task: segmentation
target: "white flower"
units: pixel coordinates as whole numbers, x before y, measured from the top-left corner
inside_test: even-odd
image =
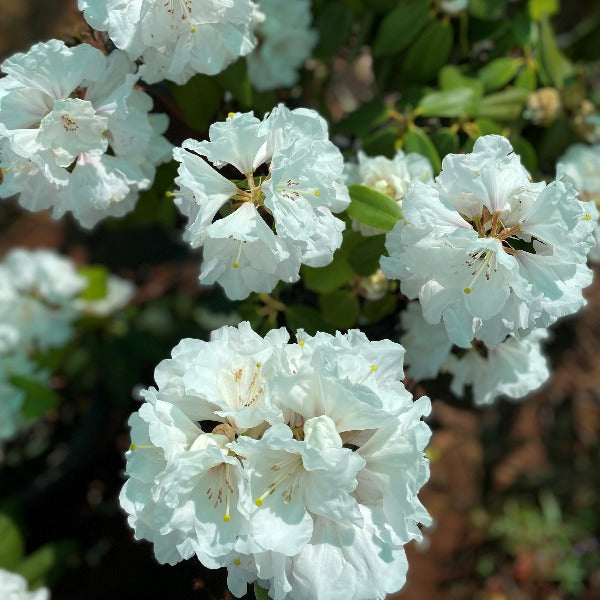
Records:
[[[597,208],[600,204],[600,170],[598,166],[600,162],[600,145],[590,146],[579,144],[574,144],[568,148],[557,164],[557,177],[568,176],[579,192],[582,200],[594,202]],[[596,224],[594,232],[596,246],[590,251],[589,258],[596,261],[600,261],[600,224]]]
[[[550,374],[546,360],[541,351],[541,343],[549,336],[546,329],[535,329],[525,337],[519,338],[512,334],[495,346],[488,347],[480,341],[474,339],[469,350],[454,347],[442,322],[432,325],[426,322],[417,303],[411,303],[401,317],[402,325],[405,332],[401,340],[406,349],[406,360],[409,375],[417,381],[436,377],[439,372],[447,372],[452,375],[451,391],[458,397],[466,397],[465,387],[471,385],[473,400],[476,405],[490,405],[500,396],[518,400],[540,387],[548,380]]]
[[[20,203],[31,211],[52,207],[56,218],[70,211],[83,226],[89,228],[107,216],[121,216],[133,208],[140,190],[147,189],[152,184],[156,165],[168,158],[170,146],[161,135],[166,127],[165,117],[148,118],[153,101],[146,94],[134,88],[137,77],[134,73],[136,67],[123,52],[115,51],[106,57],[98,50],[85,44],[70,49],[57,39],[34,45],[26,54],[16,54],[2,63],[2,70],[8,75],[0,81],[0,163],[4,179],[0,189],[3,198],[20,192]]]
[[[106,282],[107,287],[105,296],[101,298],[90,300],[80,298],[76,300],[75,305],[79,310],[87,313],[101,317],[106,317],[118,311],[126,306],[135,294],[135,288],[134,284],[127,280],[113,275],[108,275]]]
[[[351,163],[346,164],[347,184],[360,184],[374,189],[388,196],[401,205],[411,185],[415,181],[429,182],[433,180],[433,170],[427,158],[417,153],[405,153],[399,149],[393,159],[389,159],[383,156],[369,157],[361,151],[358,154],[358,166]],[[352,227],[366,236],[383,234],[385,231],[359,223],[353,219]]]
[[[50,591],[46,588],[40,588],[34,591],[29,591],[27,581],[19,574],[8,571],[4,569],[0,569],[0,596],[4,600],[49,600],[50,596]]]
[[[452,15],[457,14],[463,11],[467,8],[469,0],[438,0],[438,3],[441,9],[448,14]]]
[[[253,4],[250,0],[229,0],[225,2],[214,0],[136,0],[130,3],[119,0],[78,0],[78,6],[91,26],[101,31],[107,31],[117,48],[125,51],[132,60],[140,58],[144,61],[141,77],[150,84],[166,78],[182,85],[196,73],[217,74],[240,56],[244,56],[253,49],[256,41],[251,31]]]
[[[210,141],[198,142],[190,139],[174,150],[174,157],[181,163],[176,181],[180,188],[175,194],[176,203],[189,220],[184,237],[194,246],[204,246],[204,259],[201,270],[201,282],[206,283],[220,282],[231,299],[244,299],[251,291],[270,292],[279,280],[290,282],[298,280],[300,263],[321,267],[332,260],[333,252],[341,245],[344,223],[331,214],[345,209],[349,203],[348,193],[343,184],[343,162],[340,151],[328,140],[327,125],[314,111],[303,109],[291,111],[280,105],[262,122],[250,113],[230,115],[226,122],[213,124],[210,129]],[[208,161],[218,168],[230,165],[238,171],[240,179],[234,183],[218,173]]]
[[[258,579],[275,599],[308,598],[381,598],[403,586],[407,567],[402,545],[421,535],[416,523],[429,523],[429,517],[416,495],[430,473],[423,452],[430,430],[420,419],[430,411],[426,397],[415,402],[401,384],[403,348],[389,341],[371,342],[361,333],[307,336],[300,332],[298,344],[289,344],[286,330],[272,330],[262,339],[245,323],[213,332],[210,342],[184,339],[155,371],[157,387],[142,392],[146,401],[130,420],[133,444],[127,455],[128,479],[119,497],[137,537],[152,541],[158,561],[172,563],[196,555],[209,569],[227,565],[230,590],[239,597],[246,593],[247,584]]]
[[[561,180],[548,185],[532,183],[507,140],[499,136],[485,136],[478,139],[471,154],[445,156],[441,173],[433,184],[415,183],[403,203],[403,218],[385,238],[389,256],[381,258],[381,267],[387,277],[400,279],[402,292],[410,298],[419,298],[426,322],[435,324],[443,320],[448,335],[454,344],[468,349],[474,337],[493,347],[511,333],[522,335],[535,328],[548,326],[561,316],[573,313],[586,303],[580,291],[591,282],[591,272],[585,264],[587,254],[594,243],[592,232],[598,215],[595,206],[578,201],[574,188]]]
[[[309,56],[317,41],[317,31],[310,29],[311,19],[311,3],[307,0],[297,0],[293,2],[283,2],[279,0],[259,0],[258,8],[261,13],[259,18],[255,18],[256,24],[254,30],[258,39],[258,46],[247,56],[248,74],[253,86],[259,90],[268,90],[280,87],[290,87],[298,81],[298,70]]]

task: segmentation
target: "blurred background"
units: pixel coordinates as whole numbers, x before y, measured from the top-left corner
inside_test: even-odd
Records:
[[[182,337],[207,337],[210,330],[236,318],[236,307],[216,291],[197,287],[197,260],[180,241],[174,209],[165,209],[148,196],[131,218],[102,225],[89,234],[68,218],[56,223],[46,213],[24,214],[14,201],[0,203],[0,257],[15,246],[57,248],[79,263],[100,264],[137,284],[138,290],[131,306],[111,318],[83,326],[70,346],[53,359],[62,367],[52,386],[64,396],[61,406],[0,452],[0,509],[13,517],[10,524],[0,523],[0,536],[12,535],[23,556],[33,557],[28,566],[33,581],[37,574],[52,587],[52,598],[70,600],[120,598],[229,599],[224,572],[207,570],[194,560],[173,567],[157,565],[150,544],[135,542],[116,498],[123,482],[124,454],[129,445],[127,418],[137,405],[130,390],[151,385],[153,368]],[[501,402],[484,411],[449,396],[446,379],[427,386],[407,384],[415,394],[427,393],[435,402],[430,423],[435,432],[428,451],[432,476],[420,497],[435,519],[422,544],[408,546],[410,568],[407,585],[394,598],[405,600],[463,600],[600,599],[600,276],[596,267],[594,284],[585,292],[589,305],[574,318],[559,321],[546,348],[554,375],[541,390],[522,403]],[[35,41],[56,37],[66,40],[87,40],[91,34],[77,12],[75,0],[0,0],[0,58],[28,49]],[[333,60],[325,94],[331,117],[339,120],[376,94],[369,56],[365,52],[351,58],[342,52]],[[582,39],[582,51],[598,58],[600,30],[597,3],[586,1],[562,2],[562,11],[555,25],[560,36],[583,24],[590,30]],[[389,337],[398,325],[390,319],[369,330],[371,338]],[[170,134],[175,143],[186,133],[175,119]],[[163,89],[150,90],[158,104],[168,102]],[[161,172],[165,183],[173,173],[166,168]]]

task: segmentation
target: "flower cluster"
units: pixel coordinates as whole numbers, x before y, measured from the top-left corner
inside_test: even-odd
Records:
[[[465,397],[465,386],[471,386],[473,402],[479,406],[492,404],[497,398],[504,396],[513,399],[522,398],[545,383],[550,375],[547,363],[541,351],[541,342],[548,337],[547,329],[535,329],[525,337],[519,338],[512,334],[495,346],[489,347],[479,340],[474,340],[469,350],[455,347],[448,337],[443,323],[431,325],[423,318],[418,302],[412,302],[401,315],[401,323],[405,332],[400,341],[406,349],[407,374],[416,381],[435,378],[441,371],[452,375],[451,391],[458,397]]]
[[[85,280],[77,274],[70,261],[51,252],[42,250],[31,252],[20,248],[10,252],[0,264],[0,441],[12,438],[19,429],[21,422],[21,408],[25,398],[24,391],[14,384],[14,378],[21,378],[48,385],[49,373],[39,369],[31,359],[33,353],[62,345],[71,337],[73,322],[77,314],[73,302],[85,286]]]
[[[167,128],[167,116],[147,114],[153,105],[150,97],[134,87],[137,80],[136,65],[122,52],[116,51],[105,57],[97,48],[84,44],[70,48],[57,39],[34,45],[26,54],[16,54],[2,63],[2,70],[8,75],[0,80],[0,165],[3,177],[0,186],[0,198],[20,194],[20,204],[33,212],[52,207],[56,218],[69,211],[87,229],[108,216],[121,216],[132,209],[140,191],[149,188],[153,181],[156,165],[170,156],[170,145],[161,134]]]
[[[547,327],[559,317],[573,313],[586,303],[581,290],[591,282],[592,272],[586,265],[586,256],[594,244],[593,231],[599,214],[593,204],[579,201],[576,190],[566,181],[559,180],[550,184],[532,183],[507,139],[499,136],[485,136],[478,139],[471,154],[445,156],[439,177],[431,184],[415,183],[403,203],[404,220],[399,221],[385,239],[389,257],[381,258],[381,266],[387,277],[401,279],[401,291],[411,299],[419,297],[425,321],[433,325],[442,320],[451,343],[469,349],[474,338],[480,340],[492,348],[512,334],[522,337],[534,329]]]
[[[28,591],[27,581],[20,575],[4,569],[0,569],[0,597],[4,600],[49,600],[50,594],[48,588],[40,588],[34,591]]]
[[[369,157],[361,151],[358,155],[358,164],[347,163],[345,167],[348,185],[357,184],[372,188],[390,197],[401,205],[412,183],[416,181],[430,183],[433,179],[433,170],[428,159],[417,153],[405,153],[399,149],[393,159],[389,159],[383,156]],[[359,231],[365,236],[380,235],[386,231],[365,225],[353,220],[352,225],[353,229]]]
[[[339,150],[329,141],[327,124],[316,112],[308,109],[289,110],[281,104],[261,121],[250,113],[230,114],[226,121],[213,124],[209,130],[210,141],[199,142],[190,138],[172,153],[180,164],[176,181],[180,189],[174,196],[178,207],[189,219],[184,238],[194,247],[203,246],[203,262],[200,275],[201,283],[210,284],[218,281],[231,299],[243,299],[253,292],[270,292],[278,281],[294,282],[299,278],[300,263],[316,267],[327,265],[342,242],[343,222],[331,214],[344,210],[349,203],[348,190],[343,184],[343,159]],[[226,168],[237,178],[232,181],[219,173],[204,157],[218,168]]]
[[[97,30],[107,31],[116,47],[126,52],[132,61],[141,58],[144,63],[141,69],[142,78],[150,84],[167,79],[183,85],[196,73],[217,74],[239,57],[248,54],[256,44],[252,29],[255,6],[251,0],[202,0],[137,0],[133,2],[124,2],[120,0],[78,0],[78,5],[88,23]]]
[[[72,338],[74,322],[82,312],[105,316],[121,307],[131,298],[133,291],[132,284],[114,276],[108,276],[106,297],[93,300],[87,300],[79,296],[88,283],[85,277],[79,274],[71,261],[49,250],[36,250],[14,249],[6,255],[0,265],[0,441],[8,440],[18,432],[22,422],[21,410],[26,395],[19,385],[19,381],[35,382],[44,386],[49,386],[50,372],[39,368],[34,359],[37,354],[66,344]]]
[[[309,56],[317,41],[317,32],[310,27],[312,17],[310,0],[296,0],[292,2],[281,2],[281,0],[259,0],[258,5],[260,11],[255,28],[258,44],[254,51],[247,56],[248,74],[253,86],[259,90],[268,90],[280,87],[289,87],[296,83],[298,76],[297,71]]]
[[[557,173],[558,177],[566,176],[571,180],[579,192],[582,200],[594,202],[596,207],[600,207],[600,145],[589,146],[582,144],[574,144],[568,148],[557,164]],[[600,224],[596,224],[594,234],[597,245],[590,251],[589,258],[596,261],[600,261]]]
[[[285,329],[272,330],[262,339],[245,321],[237,327],[224,327],[212,333],[210,342],[184,338],[155,370],[156,387],[142,391],[145,402],[130,418],[132,443],[127,455],[127,480],[119,498],[137,538],[152,541],[158,561],[172,564],[195,555],[207,568],[227,567],[229,588],[237,596],[245,595],[247,583],[258,579],[275,600],[290,598],[337,598],[342,588],[346,598],[381,598],[403,586],[407,567],[403,544],[421,536],[417,523],[429,523],[429,517],[416,495],[428,476],[428,464],[422,453],[431,433],[421,418],[429,413],[429,399],[414,400],[401,384],[404,348],[390,341],[370,342],[359,330],[333,336],[321,332],[312,337],[299,332],[298,343],[290,344]]]

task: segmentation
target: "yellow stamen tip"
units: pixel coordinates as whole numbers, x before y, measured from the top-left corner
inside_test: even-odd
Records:
[[[228,118],[229,118],[233,119],[235,115],[233,112],[229,112],[228,114]]]
[[[174,192],[171,191],[167,191],[165,195],[168,197],[173,197],[175,196]]]
[[[371,364],[371,371],[376,371],[378,369],[377,365],[373,364],[372,366]]]
[[[258,498],[255,500],[255,504],[260,507],[261,505],[262,507],[263,502],[264,501],[260,498]]]
[[[300,347],[303,347],[305,344],[305,340],[299,340],[298,344],[299,344]]]
[[[591,215],[587,214],[584,216],[584,220],[588,221],[591,220]]]
[[[319,197],[321,193],[320,190],[315,190],[314,195],[318,197],[318,195]]]
[[[261,362],[257,362],[256,365],[257,368],[261,368],[262,364]]]
[[[472,290],[471,289],[470,287],[465,287],[467,288],[463,288],[465,289],[463,290],[465,294],[470,294]]]
[[[223,519],[226,523],[230,521],[231,519],[230,515],[228,514],[226,514]]]
[[[409,225],[409,222],[406,220],[404,220],[403,225],[405,226]]]
[[[238,558],[236,558],[233,562],[234,565],[239,566],[241,564],[241,560]]]
[[[190,31],[192,34],[196,32],[196,28],[194,27],[193,26],[190,30]]]
[[[234,269],[238,269],[239,268],[239,264],[236,262],[234,262],[232,266],[233,266]]]
[[[129,448],[131,451],[135,451],[137,449],[137,445],[135,443],[131,443]]]

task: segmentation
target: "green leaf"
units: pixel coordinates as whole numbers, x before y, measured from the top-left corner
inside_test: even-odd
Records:
[[[398,204],[388,196],[368,187],[360,185],[351,185],[349,188],[351,202],[347,210],[349,216],[366,225],[387,231],[391,230],[399,219],[402,218],[402,213]]]
[[[560,7],[560,3],[559,0],[529,0],[529,13],[532,19],[538,21],[545,17],[550,17],[559,11]]]
[[[16,570],[20,574],[28,581],[30,587],[34,588],[51,583],[59,577],[62,572],[64,572],[73,561],[76,546],[74,542],[70,540],[62,540],[44,545],[28,556],[23,560]]]
[[[524,89],[530,92],[534,91],[537,86],[537,74],[536,69],[531,66],[527,66],[519,72],[514,84],[516,88]]]
[[[474,78],[466,76],[459,68],[454,65],[446,65],[439,71],[438,80],[440,87],[444,90],[452,90],[450,89],[469,87],[480,97],[483,93],[483,86],[482,82]]]
[[[347,290],[338,290],[331,293],[319,296],[319,304],[323,317],[337,329],[348,329],[355,325],[358,319],[360,312],[360,304],[356,296]]]
[[[416,110],[417,115],[427,117],[433,116],[442,117],[458,117],[471,115],[476,113],[479,99],[478,95],[471,87],[463,87],[449,90],[434,92],[427,94],[420,102]]]
[[[361,241],[350,250],[348,259],[352,268],[357,275],[364,276],[368,276],[374,273],[379,267],[380,258],[385,252],[385,235],[379,235],[375,236],[363,237]]]
[[[368,155],[373,156],[382,155],[390,158],[394,156],[396,152],[395,146],[398,135],[397,128],[394,126],[385,126],[364,137],[362,141],[362,145],[364,152]]]
[[[529,94],[528,90],[518,89],[516,88],[492,94],[483,98],[479,107],[478,116],[501,121],[513,121],[520,117]]]
[[[87,280],[87,286],[80,294],[80,298],[87,300],[98,300],[106,297],[107,293],[107,285],[108,271],[106,267],[99,265],[93,266],[90,265],[79,268],[79,274]]]
[[[508,57],[501,57],[491,61],[479,71],[478,76],[487,91],[491,91],[499,89],[503,87],[507,84],[515,77],[523,62],[521,59]]]
[[[362,310],[364,316],[370,324],[378,322],[395,311],[397,304],[397,296],[388,294],[382,298],[374,301],[370,300],[364,300]]]
[[[433,142],[421,128],[417,127],[413,127],[404,135],[404,150],[407,152],[416,152],[428,158],[436,174],[441,170],[441,160]]]
[[[21,413],[25,419],[36,419],[42,416],[49,410],[53,408],[59,404],[61,398],[55,391],[49,388],[44,384],[34,380],[18,376],[14,376],[10,378],[11,384],[23,391],[25,395],[25,399],[21,409]]]
[[[316,27],[319,33],[319,42],[314,51],[314,55],[321,58],[327,58],[336,53],[339,49],[348,39],[350,35],[354,18],[353,12],[346,2],[338,1],[328,1],[316,17],[315,22]]]
[[[173,84],[169,85],[171,93],[180,109],[187,124],[194,129],[200,132],[206,131],[212,122],[221,104],[223,92],[214,77],[200,74],[195,76],[182,86]]]
[[[528,140],[522,137],[518,137],[515,139],[511,140],[515,153],[521,156],[522,162],[529,172],[533,175],[538,171],[538,163],[536,150]]]
[[[295,332],[299,329],[304,329],[310,335],[315,335],[318,331],[331,332],[336,329],[329,322],[325,320],[321,313],[312,307],[304,305],[288,305],[285,310],[285,318],[287,327],[290,331]]]
[[[394,55],[400,52],[410,45],[425,25],[429,17],[429,0],[410,0],[397,6],[383,19],[376,34],[373,49],[373,54],[376,58]]]
[[[0,568],[4,568],[10,570],[14,570],[21,561],[24,555],[25,545],[24,540],[19,529],[12,519],[7,515],[0,512]]]
[[[473,16],[485,20],[496,20],[500,19],[504,16],[506,8],[507,0],[469,0],[469,13]]]
[[[216,79],[224,90],[229,91],[240,104],[242,108],[247,109],[252,108],[253,98],[253,91],[247,73],[246,61],[243,58],[238,60],[216,76]]]
[[[428,25],[406,52],[402,66],[402,73],[405,79],[414,82],[427,82],[435,79],[439,71],[448,60],[453,42],[453,33],[451,25],[447,22],[436,19]]]
[[[559,51],[550,22],[547,17],[542,17],[540,21],[539,46],[540,61],[543,68],[554,85],[561,87],[565,84],[566,80],[570,78],[574,75],[573,67],[569,60]]]
[[[361,106],[342,120],[335,126],[335,130],[340,133],[348,135],[356,135],[361,137],[367,134],[376,127],[389,120],[389,108],[379,99],[375,99]]]
[[[318,268],[303,266],[301,270],[302,279],[306,288],[317,293],[327,293],[335,290],[343,286],[353,277],[354,273],[352,268],[348,262],[346,256],[338,249],[334,255],[333,261],[329,264],[323,267]]]
[[[254,584],[254,593],[256,600],[271,600],[268,594],[267,590],[266,590],[260,586],[256,581]]]
[[[496,134],[497,135],[502,135],[503,128],[499,123],[487,118],[478,118],[473,123],[473,127],[469,129],[465,128],[469,136],[474,139],[484,135]]]
[[[432,133],[430,137],[440,157],[442,158],[448,154],[457,152],[460,145],[460,140],[458,134],[453,130],[449,128],[440,128]]]

